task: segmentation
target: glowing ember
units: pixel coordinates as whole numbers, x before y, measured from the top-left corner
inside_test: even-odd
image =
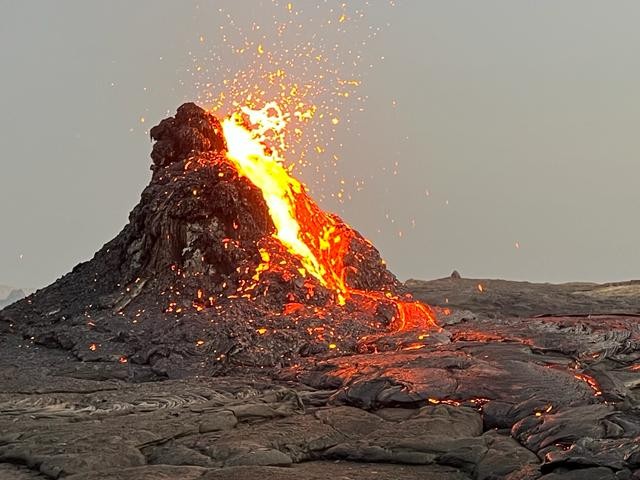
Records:
[[[582,373],[577,373],[573,375],[577,379],[585,382],[591,387],[595,394],[595,396],[601,396],[602,394],[600,387],[597,382],[594,378],[586,374]]]
[[[299,271],[302,276],[310,275],[318,280],[321,284],[334,292],[338,304],[344,305],[348,299],[355,297],[378,301],[391,301],[396,307],[395,328],[402,329],[436,326],[435,317],[430,307],[419,302],[403,301],[389,293],[364,291],[351,288],[347,285],[347,270],[344,264],[344,259],[350,248],[354,233],[334,216],[323,211],[308,195],[303,184],[296,180],[284,166],[285,130],[289,116],[283,113],[276,102],[270,102],[261,109],[252,109],[246,106],[223,121],[222,126],[227,148],[227,158],[236,168],[239,174],[246,177],[261,191],[276,229],[274,236],[299,260],[303,267]],[[261,253],[262,261],[253,278],[257,281],[261,273],[270,269],[271,254],[262,248]]]

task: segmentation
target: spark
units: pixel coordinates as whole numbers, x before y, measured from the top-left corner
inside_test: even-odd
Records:
[[[289,156],[298,168],[308,172],[315,191],[322,197],[331,197],[335,183],[331,177],[339,175],[337,151],[344,147],[333,140],[337,123],[349,125],[356,114],[361,116],[367,97],[359,92],[369,64],[381,62],[380,58],[372,53],[371,43],[386,26],[374,24],[368,16],[371,5],[361,8],[342,3],[338,9],[326,3],[282,3],[272,0],[252,18],[244,12],[241,19],[225,7],[217,8],[219,21],[207,35],[212,38],[205,42],[205,34],[194,36],[198,44],[189,52],[190,62],[186,69],[198,92],[199,102],[220,116],[227,116],[243,105],[254,109],[275,99],[292,120],[286,128],[295,133],[287,146]],[[349,26],[349,36],[344,35],[347,22]],[[314,175],[316,168],[326,173]],[[388,4],[381,8],[394,8]]]

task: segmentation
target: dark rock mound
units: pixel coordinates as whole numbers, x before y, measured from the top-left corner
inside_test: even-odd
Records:
[[[78,265],[61,279],[0,313],[0,331],[15,332],[46,346],[71,350],[80,360],[126,362],[134,372],[137,365],[151,365],[156,374],[174,376],[197,372],[220,373],[236,367],[269,368],[293,364],[301,356],[356,351],[358,337],[388,328],[394,314],[388,305],[352,301],[340,307],[333,294],[313,277],[299,274],[300,262],[273,238],[274,228],[261,192],[237,171],[225,156],[225,144],[219,120],[192,103],[180,106],[175,117],[165,119],[150,131],[155,143],[152,153],[152,178],[124,229],[89,261]],[[351,242],[344,260],[348,271],[347,282],[356,288],[402,294],[402,286],[386,268],[375,248],[338,218],[339,228],[350,234]],[[271,263],[280,267],[262,273],[258,281],[253,278],[261,260],[261,248],[271,251]]]

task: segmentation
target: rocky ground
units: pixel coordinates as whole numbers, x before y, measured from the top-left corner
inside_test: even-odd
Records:
[[[222,377],[195,377],[161,381],[137,375],[131,363],[80,360],[74,351],[45,347],[11,331],[0,339],[0,478],[10,480],[41,478],[106,479],[335,479],[611,479],[640,478],[640,298],[637,283],[547,285],[457,278],[407,284],[417,297],[452,310],[440,310],[441,332],[410,331],[366,338],[357,355],[314,357],[266,375],[258,371]]]
[[[470,309],[477,313],[489,316],[513,316],[524,317],[551,314],[591,315],[595,314],[632,313],[640,313],[640,280],[602,284],[579,282],[560,284],[541,284],[500,280],[478,280],[461,278],[455,271],[450,277],[431,281],[409,280],[405,283],[416,297],[430,304],[448,306],[459,309]]]
[[[373,245],[336,216],[322,211],[300,185],[277,198],[287,199],[310,255],[294,254],[274,237],[276,230],[262,193],[231,162],[218,120],[192,103],[184,105],[153,129],[152,178],[123,230],[93,256],[57,281],[0,311],[0,479],[183,479],[419,479],[640,479],[640,283],[543,285],[459,278],[402,284],[387,268]],[[314,276],[300,263],[313,257],[318,265]]]

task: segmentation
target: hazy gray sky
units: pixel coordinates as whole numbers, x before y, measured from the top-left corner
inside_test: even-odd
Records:
[[[369,96],[364,113],[353,116],[351,132],[337,135],[336,142],[343,144],[339,169],[344,178],[368,178],[365,188],[342,205],[325,198],[323,206],[338,213],[375,243],[394,272],[403,279],[447,276],[455,267],[464,275],[540,281],[608,281],[640,277],[640,28],[640,3],[634,0],[438,1],[415,0],[389,8],[387,2],[375,2],[367,9],[368,23],[386,26],[366,53],[383,60],[367,71],[360,91]],[[0,1],[0,199],[2,227],[0,238],[0,283],[29,287],[42,287],[87,258],[119,232],[148,181],[151,145],[145,131],[183,103],[201,95],[189,71],[201,35],[216,43],[217,5],[234,8],[240,23],[274,7],[270,2],[122,1]],[[316,181],[305,171],[305,179],[313,189]]]

